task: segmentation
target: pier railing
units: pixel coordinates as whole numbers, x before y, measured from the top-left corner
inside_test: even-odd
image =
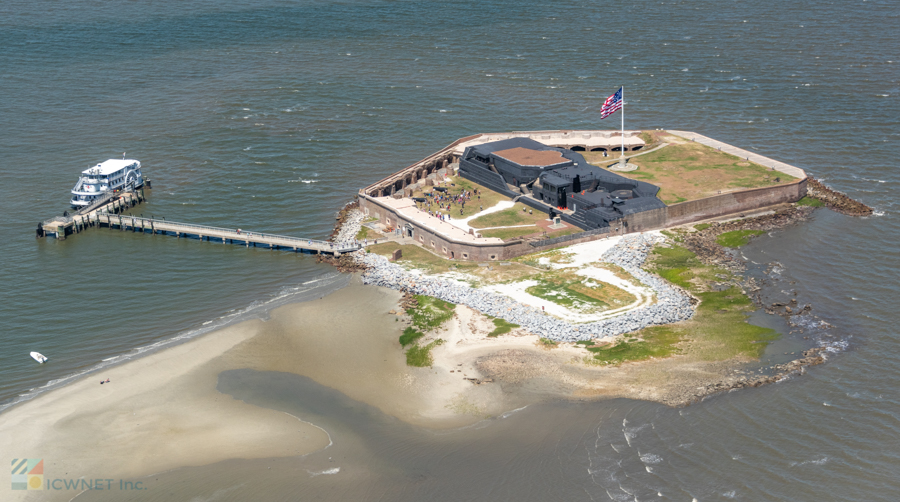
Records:
[[[250,242],[303,249],[343,253],[355,251],[363,247],[358,243],[336,243],[327,241],[251,231],[171,221],[160,219],[127,215],[99,214],[93,218],[108,225],[123,225],[135,229],[190,234],[206,237],[214,237],[233,241]]]

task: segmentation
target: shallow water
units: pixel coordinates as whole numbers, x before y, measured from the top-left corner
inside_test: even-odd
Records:
[[[459,431],[446,451],[464,451],[442,463],[413,440],[405,451],[375,448],[368,458],[392,466],[388,475],[364,474],[390,498],[445,495],[462,485],[466,498],[576,498],[647,499],[657,490],[674,500],[883,499],[898,489],[896,359],[898,228],[892,191],[899,185],[894,152],[900,117],[895,4],[884,0],[850,4],[816,1],[798,4],[691,2],[585,4],[580,2],[163,2],[158,3],[11,1],[0,3],[0,87],[5,103],[0,118],[0,209],[8,221],[0,229],[0,401],[8,403],[26,392],[145,346],[212,326],[206,323],[287,294],[328,270],[306,256],[95,229],[62,242],[33,239],[36,223],[63,210],[79,170],[122,153],[141,160],[155,190],[137,212],[182,221],[322,238],[331,231],[334,212],[359,188],[475,131],[619,127],[618,117],[600,122],[598,105],[621,84],[626,85],[626,127],[689,129],[798,166],[876,208],[878,216],[858,220],[820,210],[812,222],[759,239],[744,252],[756,262],[780,261],[786,282],[830,324],[840,352],[805,376],[773,386],[720,396],[680,411],[631,401],[542,405],[474,432]],[[227,487],[214,466],[174,473],[202,486],[205,497]],[[468,469],[492,454],[491,444],[507,455],[491,475]],[[623,442],[622,422],[627,419],[638,446],[613,454],[601,444]],[[420,457],[433,469],[421,485],[404,469]],[[335,487],[339,499],[347,466],[339,474],[311,478]],[[27,356],[37,349],[51,358],[40,367]],[[537,436],[523,438],[506,429],[510,422]],[[788,349],[775,345],[767,357],[776,359]]]

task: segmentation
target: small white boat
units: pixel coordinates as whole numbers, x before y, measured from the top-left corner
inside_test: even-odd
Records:
[[[32,358],[36,360],[39,363],[43,363],[47,361],[48,359],[47,357],[38,352],[31,352],[30,354]]]

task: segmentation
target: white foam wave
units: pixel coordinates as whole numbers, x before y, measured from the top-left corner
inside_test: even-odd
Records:
[[[500,419],[505,419],[514,414],[527,408],[527,405],[522,407],[508,411],[504,413],[499,416]]]
[[[648,464],[655,464],[659,463],[663,461],[662,457],[651,453],[647,453],[643,454],[639,454],[639,457],[643,463]]]
[[[307,470],[308,473],[313,477],[321,475],[332,475],[336,474],[340,472],[340,467],[336,467],[336,468],[329,469],[321,471],[311,471]]]
[[[827,456],[823,456],[817,459],[809,460],[798,462],[790,462],[790,467],[800,466],[807,465],[823,465],[827,463],[829,459]]]

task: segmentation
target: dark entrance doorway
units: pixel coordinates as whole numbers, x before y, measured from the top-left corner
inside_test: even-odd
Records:
[[[557,190],[557,207],[566,207],[566,187],[559,187]]]

